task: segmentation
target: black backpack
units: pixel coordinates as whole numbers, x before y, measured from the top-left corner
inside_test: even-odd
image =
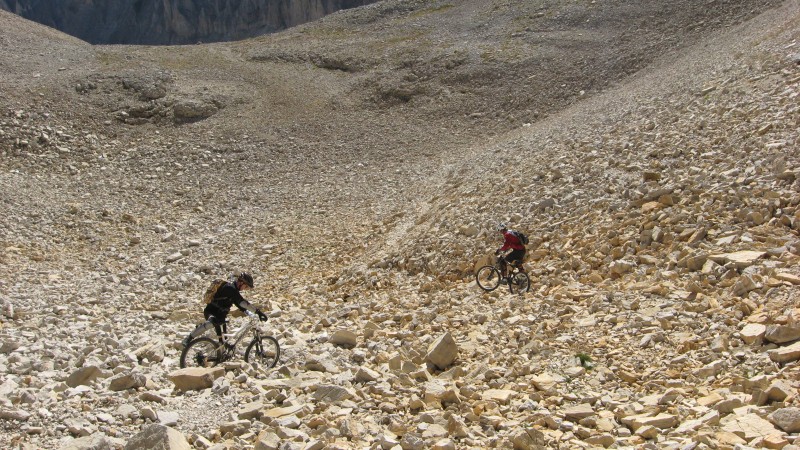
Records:
[[[512,229],[511,233],[515,235],[523,245],[528,245],[529,241],[528,237],[523,233]]]

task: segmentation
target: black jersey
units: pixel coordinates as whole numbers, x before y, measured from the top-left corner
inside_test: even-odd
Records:
[[[234,283],[229,282],[219,288],[214,296],[212,301],[205,307],[204,312],[206,316],[211,315],[223,320],[229,312],[232,306],[235,306],[242,311],[246,311],[249,304],[242,296]]]

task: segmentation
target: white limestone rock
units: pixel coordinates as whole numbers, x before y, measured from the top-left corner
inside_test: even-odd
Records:
[[[783,364],[795,361],[800,360],[800,341],[787,346],[782,347],[768,351],[768,355],[772,361]]]
[[[757,323],[748,323],[740,332],[741,339],[747,344],[750,345],[756,344],[757,345],[761,343],[766,333],[767,328],[765,325]]]
[[[334,385],[319,385],[314,392],[313,397],[317,402],[334,403],[343,401],[353,397],[353,394],[350,390],[340,386]]]
[[[332,344],[351,348],[357,346],[357,335],[351,331],[347,330],[337,330],[329,337],[329,342]]]
[[[98,366],[88,365],[80,368],[71,373],[65,382],[69,387],[76,387],[80,385],[89,385],[94,380],[98,378],[101,374],[101,370]]]
[[[440,370],[445,370],[451,365],[458,355],[458,346],[450,333],[445,333],[438,338],[428,346],[428,350],[425,356],[425,361],[432,364]]]
[[[767,341],[779,344],[789,343],[793,341],[800,340],[800,325],[796,325],[792,326],[788,325],[770,325],[766,327],[766,332],[764,337]]]
[[[763,438],[780,433],[773,425],[773,424],[757,415],[752,413],[741,416],[729,416],[721,420],[720,424],[723,431],[730,432],[749,442],[757,438]]]
[[[191,447],[183,434],[172,428],[162,425],[154,424],[144,426],[141,431],[130,438],[124,448],[124,450],[151,450],[155,449],[166,450],[191,450]]]
[[[147,382],[147,378],[144,374],[137,372],[130,373],[125,373],[110,379],[109,390],[116,391],[120,391],[139,388],[145,386]]]
[[[175,389],[179,391],[200,390],[210,388],[213,386],[215,380],[224,376],[225,372],[224,367],[214,367],[212,368],[189,368],[179,369],[169,373],[168,378],[174,385]]]

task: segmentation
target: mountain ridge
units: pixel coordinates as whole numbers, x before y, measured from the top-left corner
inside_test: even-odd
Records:
[[[58,2],[27,0],[2,0],[0,8],[62,31],[94,44],[118,44],[173,45],[236,40],[277,31],[320,18],[335,11],[368,4],[376,0],[310,0],[296,1],[272,0],[265,2],[246,0],[171,0],[167,2],[159,2],[151,0],[132,0],[116,2],[82,1],[73,0]]]
[[[0,68],[0,203],[8,213],[0,217],[0,427],[0,445],[130,447],[164,423],[182,446],[244,448],[687,448],[784,447],[798,446],[793,415],[798,407],[799,228],[800,2],[720,2],[716,11],[686,3],[443,2],[392,0],[332,15],[280,33],[237,42],[186,46],[93,46],[0,11]],[[249,269],[257,283],[245,296],[271,315],[266,327],[284,347],[280,366],[269,372],[234,360],[209,387],[183,392],[173,380],[182,339],[202,318],[199,298],[210,279]],[[526,265],[533,284],[526,295],[480,291],[472,276],[502,242],[494,227],[501,220],[525,231],[532,238]]]

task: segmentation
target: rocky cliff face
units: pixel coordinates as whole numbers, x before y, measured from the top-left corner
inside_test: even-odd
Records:
[[[190,44],[202,42],[235,40],[276,31],[316,19],[339,10],[373,3],[377,0],[125,0],[114,2],[95,0],[69,0],[56,2],[45,0],[0,0],[0,7],[29,19],[57,29],[94,44]]]
[[[799,449],[800,434],[800,0],[614,0],[576,2],[559,0],[386,0],[244,42],[177,46],[93,46],[0,10],[0,449],[149,449],[159,442],[176,449],[358,448],[449,449]],[[238,268],[250,270],[257,282],[246,298],[271,315],[264,330],[280,340],[280,362],[271,370],[237,357],[214,368],[180,370],[181,341],[203,318],[201,296],[211,281]],[[500,219],[529,234],[530,293],[513,295],[507,285],[486,293],[476,285],[474,272],[502,242],[493,227]]]

